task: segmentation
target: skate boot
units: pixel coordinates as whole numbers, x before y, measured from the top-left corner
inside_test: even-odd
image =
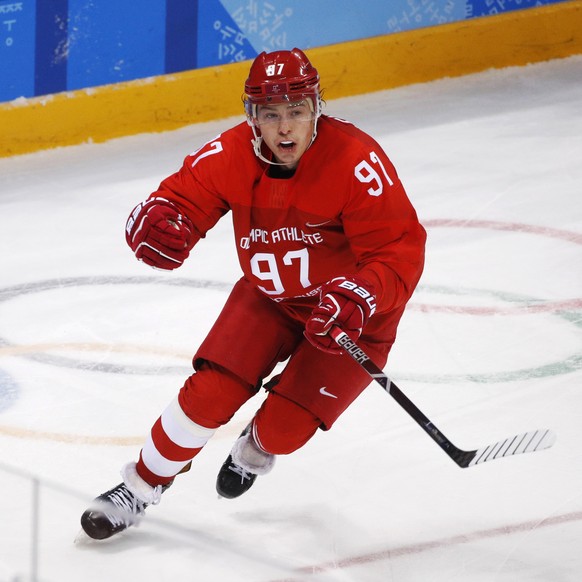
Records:
[[[171,485],[152,487],[137,475],[135,463],[130,463],[122,468],[123,482],[110,490],[98,496],[90,507],[82,514],[81,521],[82,528],[89,537],[98,540],[106,539],[124,530],[133,525],[137,525],[148,505],[155,505],[159,503],[161,494]]]
[[[216,484],[216,489],[219,495],[225,498],[232,499],[238,497],[250,489],[258,475],[264,475],[271,471],[275,462],[275,455],[267,453],[258,447],[251,433],[252,422],[245,429],[235,443],[229,455],[219,471]]]

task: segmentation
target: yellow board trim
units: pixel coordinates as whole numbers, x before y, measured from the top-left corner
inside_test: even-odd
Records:
[[[582,53],[582,0],[571,1],[437,26],[311,49],[306,52],[320,72],[326,100],[387,89],[451,76],[459,76],[494,68],[523,65]],[[247,62],[194,70],[175,74],[28,99],[20,99],[0,105],[0,157],[28,153],[47,148],[102,141],[131,134],[172,130],[186,125],[243,114],[240,97],[249,66]]]

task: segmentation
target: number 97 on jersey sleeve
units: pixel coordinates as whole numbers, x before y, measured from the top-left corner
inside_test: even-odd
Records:
[[[361,182],[365,184],[370,184],[370,188],[367,189],[368,194],[376,197],[381,195],[384,190],[384,182],[382,176],[390,187],[395,184],[388,174],[384,165],[376,152],[371,151],[369,155],[370,161],[364,159],[355,166],[354,171],[355,177]]]

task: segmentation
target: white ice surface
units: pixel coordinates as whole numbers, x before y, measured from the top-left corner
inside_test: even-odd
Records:
[[[327,434],[321,432],[298,453],[279,459],[275,470],[238,501],[218,500],[214,487],[215,476],[235,437],[261,402],[258,395],[219,433],[140,525],[105,543],[75,542],[81,513],[91,498],[118,483],[120,465],[136,457],[146,432],[189,374],[190,357],[214,320],[239,273],[228,216],[200,243],[185,266],[174,273],[156,272],[135,261],[125,244],[123,229],[129,210],[180,165],[184,156],[241,118],[193,126],[170,133],[138,136],[0,160],[0,582],[31,580],[31,571],[43,582],[191,581],[212,582],[347,582],[578,582],[582,574],[582,57],[476,75],[329,102],[326,112],[351,120],[375,136],[392,158],[429,234],[425,274],[403,320],[386,372],[459,448],[474,449],[531,428],[550,427],[559,434],[555,448],[460,470],[384,391],[372,385]],[[33,547],[33,501],[39,506],[38,548]]]

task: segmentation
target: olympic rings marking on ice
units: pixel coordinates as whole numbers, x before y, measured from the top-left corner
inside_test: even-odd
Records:
[[[8,287],[0,290],[0,302],[9,300],[17,297],[58,289],[66,289],[85,286],[131,285],[140,284],[156,284],[177,287],[187,287],[199,289],[207,289],[227,292],[231,290],[232,285],[213,281],[178,278],[172,278],[164,279],[150,276],[126,277],[102,276],[98,277],[74,277],[59,279],[52,279]],[[80,360],[44,353],[40,350],[35,351],[32,346],[14,346],[6,340],[0,337],[0,353],[18,355],[37,362],[59,367],[106,373],[152,375],[190,373],[191,368],[187,366],[149,366],[125,365],[96,361]],[[94,343],[92,348],[86,343],[77,345],[76,349],[87,351],[97,351]],[[121,347],[106,346],[107,351],[121,351]],[[152,353],[171,355],[179,355],[152,349]],[[66,344],[54,344],[52,348],[67,348]],[[134,352],[138,348],[130,346],[125,346],[128,352]]]
[[[149,284],[158,284],[171,286],[210,289],[227,292],[232,288],[231,284],[209,281],[201,281],[182,278],[164,279],[150,276],[128,277],[99,277],[74,277],[33,282],[0,289],[0,302],[24,295],[57,289],[73,288],[79,286]],[[515,304],[508,307],[478,307],[445,305],[411,304],[410,308],[425,312],[436,312],[475,315],[510,315],[548,312],[557,314],[577,325],[581,323],[578,317],[571,317],[571,312],[582,308],[582,298],[548,302],[524,298],[511,297],[510,301]],[[183,367],[152,368],[78,361],[37,353],[50,347],[82,349],[86,351],[102,350],[103,346],[99,344],[52,345],[42,344],[23,346],[14,346],[0,337],[0,354],[22,355],[46,363],[103,372],[153,374],[183,372]],[[449,376],[411,377],[415,381],[438,382],[454,382],[469,380],[475,382],[502,382],[521,379],[525,377],[540,377],[566,373],[582,368],[582,356],[576,355],[557,363],[552,363],[533,369],[494,374],[473,375],[469,377]],[[582,244],[582,234],[526,224],[468,220],[437,220],[424,221],[425,227],[480,228],[535,234],[558,239],[575,244]],[[140,444],[144,437],[108,437],[71,435],[17,428],[0,427],[0,434],[20,437],[48,439],[62,442],[121,446]],[[12,404],[17,397],[18,385],[12,377],[0,369],[0,412]],[[133,351],[134,346],[121,345],[114,347],[107,345],[107,351]],[[150,353],[163,353],[154,349]]]
[[[511,223],[499,221],[484,220],[444,219],[431,219],[423,221],[423,225],[428,228],[434,227],[461,228],[477,228],[481,229],[505,231],[539,235],[546,237],[559,239],[570,243],[582,245],[582,234],[571,231],[567,231],[543,226],[520,223]]]
[[[488,383],[497,383],[521,380],[525,378],[541,378],[566,374],[582,368],[582,354],[576,353],[566,358],[535,367],[502,372],[490,372],[459,375],[430,374],[426,375],[414,374],[405,374],[399,375],[400,379],[436,384],[461,382]],[[524,315],[528,313],[528,305],[535,308],[535,302],[530,298],[507,293],[495,292],[486,292],[482,290],[473,290],[455,289],[439,286],[428,286],[423,288],[437,293],[453,295],[461,295],[486,294],[506,302],[521,305],[523,308],[491,308],[491,313],[484,313],[490,308],[459,308],[455,306],[438,306],[434,309],[430,306],[421,305],[419,310],[425,312],[447,313],[481,315]],[[577,327],[582,329],[582,317],[573,311],[579,309],[580,301],[555,302],[551,303],[561,307],[565,305],[570,309],[542,310],[531,309],[530,313],[549,312],[554,315]],[[549,304],[542,304],[546,309]]]
[[[169,366],[152,368],[144,366],[136,366],[109,364],[98,362],[81,361],[41,353],[45,350],[69,348],[85,351],[113,351],[132,352],[191,357],[161,349],[155,349],[120,344],[115,346],[91,343],[67,344],[34,344],[23,346],[13,345],[0,336],[0,355],[10,355],[26,357],[35,361],[63,367],[113,373],[142,374],[153,374],[190,373],[192,368],[185,366]],[[0,289],[0,302],[27,295],[58,289],[65,289],[83,286],[108,285],[154,284],[202,289],[211,289],[227,292],[233,287],[229,284],[211,281],[186,279],[182,278],[164,279],[148,276],[140,277],[74,277],[33,282]],[[144,437],[116,437],[71,435],[16,427],[0,426],[0,434],[22,438],[31,438],[78,444],[126,446],[142,444]],[[18,397],[18,383],[9,375],[0,369],[0,412],[12,405]]]
[[[441,286],[419,285],[419,291],[426,290],[439,294],[466,295],[481,295],[485,294],[507,302],[509,306],[476,306],[416,303],[412,300],[406,308],[410,310],[435,313],[447,313],[463,315],[482,316],[502,315],[506,316],[527,315],[542,313],[562,314],[582,309],[582,299],[572,299],[546,302],[538,299],[519,296],[501,292],[491,292],[481,289],[453,289]]]
[[[25,428],[5,426],[0,426],[0,435],[18,438],[23,438],[39,440],[48,440],[67,444],[86,445],[95,445],[100,446],[104,445],[113,446],[138,446],[143,444],[145,436],[129,436],[125,437],[117,436],[102,436],[71,434],[46,431]]]
[[[6,426],[0,425],[0,435],[18,438],[22,438],[38,440],[48,440],[68,444],[102,446],[142,446],[145,440],[145,435],[135,436],[109,436],[87,435],[53,432],[26,428]],[[242,429],[248,424],[248,420],[244,419],[235,419],[216,433],[213,439],[221,439],[230,440],[239,435]]]
[[[582,308],[582,299],[570,299],[567,300],[544,302],[537,300],[524,301],[519,305],[513,305],[508,307],[490,306],[492,307],[480,306],[439,305],[416,303],[410,303],[407,309],[426,312],[436,312],[457,314],[479,316],[504,315],[523,315],[541,313],[552,313],[578,310]]]
[[[509,307],[481,307],[444,305],[440,306],[428,304],[409,304],[408,308],[423,311],[436,311],[460,314],[475,315],[509,315],[551,312],[570,311],[582,308],[582,298],[574,298],[565,300],[544,302],[539,300],[533,300]],[[469,228],[504,231],[538,235],[559,240],[578,245],[582,245],[582,234],[548,227],[518,223],[511,223],[496,221],[449,219],[432,219],[422,222],[426,228]]]
[[[410,302],[408,309],[424,312],[437,312],[480,316],[501,315],[524,315],[542,313],[553,313],[578,327],[582,327],[582,320],[578,315],[572,313],[582,308],[582,298],[575,298],[557,301],[541,301],[537,299],[522,297],[506,294],[496,293],[495,296],[512,304],[508,307],[490,306],[436,305]],[[569,373],[582,368],[582,355],[577,353],[563,360],[536,367],[506,372],[463,375],[417,375],[401,376],[405,379],[429,383],[449,383],[463,381],[480,382],[505,382],[519,380],[524,378],[541,378]],[[538,235],[555,239],[582,246],[582,234],[548,227],[518,223],[511,223],[496,221],[448,219],[433,219],[422,222],[426,228],[472,228],[504,231]],[[452,293],[484,293],[483,290],[456,290]],[[424,287],[438,292],[442,292],[444,288],[432,287]]]
[[[99,276],[95,277],[74,277],[48,280],[13,286],[0,290],[0,301],[6,301],[19,296],[57,289],[63,289],[81,286],[143,284],[158,284],[172,286],[211,289],[228,292],[233,286],[229,284],[212,281],[196,280],[181,278],[164,278],[146,276],[122,277]],[[24,346],[13,346],[0,336],[0,352],[18,354],[32,360],[56,366],[110,373],[151,374],[182,374],[186,371],[186,366],[172,366],[156,367],[112,364],[112,363],[76,360],[35,351]],[[474,315],[509,315],[548,312],[555,313],[576,310],[582,307],[582,299],[573,299],[549,302],[522,298],[519,302],[512,301],[513,305],[506,307],[495,307],[419,304],[411,302],[408,308],[425,312],[437,312]],[[576,244],[582,244],[582,234],[545,227],[516,223],[508,223],[492,221],[444,219],[434,219],[423,222],[426,227],[477,228],[526,233],[545,236]],[[578,363],[574,362],[574,369],[578,369]],[[109,346],[107,351],[116,351]]]

